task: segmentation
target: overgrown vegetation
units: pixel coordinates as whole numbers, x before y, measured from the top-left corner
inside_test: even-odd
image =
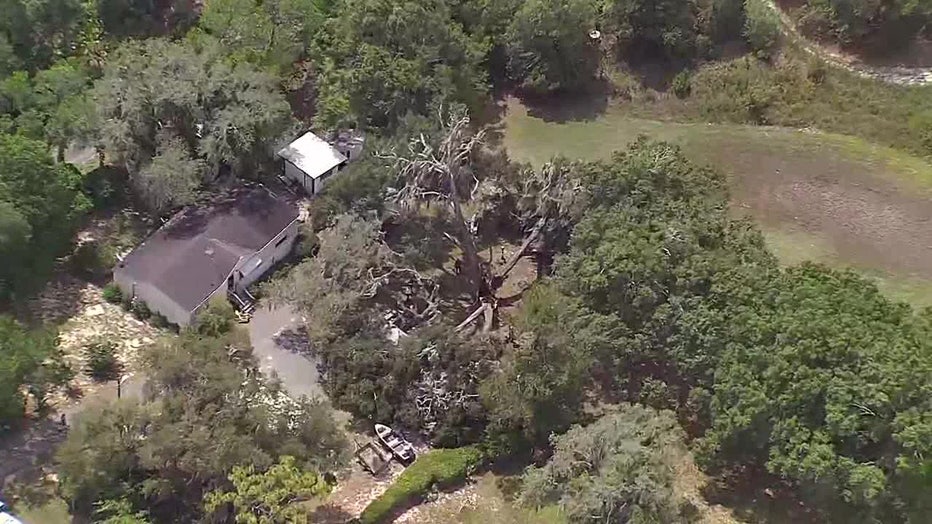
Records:
[[[932,17],[932,6],[927,2],[912,0],[893,0],[882,2],[863,0],[807,0],[793,13],[803,31],[813,37],[823,39],[833,39],[845,44],[857,44],[872,43],[890,46],[902,45],[924,30]]]
[[[290,486],[293,474],[304,479],[303,471],[332,472],[346,461],[346,443],[327,405],[314,399],[292,400],[274,383],[267,382],[257,370],[245,334],[235,326],[213,333],[190,331],[155,345],[145,355],[145,368],[149,380],[146,397],[141,401],[124,401],[89,409],[73,428],[58,454],[62,494],[79,514],[90,514],[104,501],[125,501],[133,513],[144,511],[151,520],[160,521],[196,519],[226,507],[227,502],[248,513],[238,501],[243,497],[257,497],[279,505],[287,503],[287,498],[274,498],[271,484],[280,480]],[[215,491],[206,507],[203,503],[204,494]],[[256,494],[254,482],[269,489]]]
[[[537,169],[511,162],[482,127],[494,92],[546,95],[608,92],[623,75],[627,94],[641,89],[640,109],[702,121],[809,127],[854,135],[926,156],[932,154],[932,87],[885,87],[780,48],[779,24],[763,0],[709,0],[461,0],[211,1],[202,7],[184,2],[68,1],[28,3],[10,0],[0,35],[0,304],[19,305],[45,281],[63,254],[84,277],[102,278],[133,237],[70,244],[79,221],[93,208],[127,202],[158,218],[230,184],[279,174],[270,154],[281,141],[309,127],[322,134],[354,126],[367,132],[367,152],[313,200],[300,262],[265,288],[270,299],[302,313],[328,396],[361,421],[391,423],[445,448],[423,454],[360,518],[380,522],[433,489],[461,482],[481,459],[536,461],[523,478],[519,500],[531,507],[560,503],[568,519],[686,522],[691,508],[672,488],[671,463],[689,441],[709,473],[760,472],[757,483],[777,478],[822,519],[850,522],[919,522],[928,513],[932,466],[931,315],[884,299],[869,282],[816,265],[780,269],[753,223],[731,218],[724,178],[712,168],[694,165],[672,145],[641,140],[603,162],[552,161]],[[114,522],[299,521],[307,516],[302,502],[328,493],[327,475],[346,464],[345,437],[323,400],[289,398],[278,384],[263,379],[229,303],[208,306],[192,327],[147,349],[141,366],[149,382],[143,399],[93,408],[77,421],[58,454],[61,492],[78,517]],[[38,406],[72,378],[53,332],[0,317],[0,418],[6,424],[22,418],[27,393]],[[914,2],[812,1],[801,21],[851,43],[924,21],[928,10]],[[86,349],[89,375],[113,381],[121,372],[113,344],[100,343]],[[101,168],[88,176],[62,160],[71,145],[91,147]],[[141,319],[166,320],[110,287],[103,294]],[[660,66],[663,92],[637,85],[645,64]],[[753,54],[719,62],[737,44]]]
[[[0,362],[0,429],[9,429],[10,425],[16,423],[25,415],[26,405],[24,393],[28,393],[34,399],[37,410],[44,410],[49,395],[58,389],[65,387],[74,376],[74,372],[68,365],[62,352],[58,347],[57,333],[50,330],[42,330],[30,331],[10,317],[0,314],[0,347],[3,357]]]
[[[841,71],[814,59],[806,60],[789,55],[772,65],[747,57],[703,67],[692,78],[692,96],[689,100],[689,111],[696,111],[702,120],[786,126],[798,128],[807,127],[862,137],[870,141],[905,150],[927,157],[931,155],[928,114],[932,114],[932,86],[902,87],[884,84]]]

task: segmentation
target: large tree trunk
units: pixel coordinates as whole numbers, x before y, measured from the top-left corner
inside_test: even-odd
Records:
[[[495,287],[497,289],[517,264],[522,257],[526,254],[531,246],[539,237],[547,223],[546,217],[541,217],[524,240],[520,248],[512,255],[510,259],[500,271],[496,274],[495,279],[496,284]]]
[[[450,172],[449,181],[451,186],[450,195],[450,201],[456,224],[458,241],[463,253],[463,271],[470,284],[473,304],[478,304],[479,300],[487,291],[488,286],[485,281],[482,269],[482,263],[474,237],[463,213],[455,175]]]

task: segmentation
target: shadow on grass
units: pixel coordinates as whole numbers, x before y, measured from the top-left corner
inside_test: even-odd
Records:
[[[529,93],[521,93],[517,95],[528,110],[528,114],[548,122],[562,123],[574,121],[592,121],[605,113],[612,95],[612,85],[605,79],[595,81],[586,87],[576,92],[555,92],[544,95]]]

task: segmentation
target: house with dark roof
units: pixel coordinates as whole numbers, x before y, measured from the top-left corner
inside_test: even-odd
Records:
[[[247,287],[259,279],[291,252],[298,233],[298,208],[295,199],[273,193],[265,187],[238,188],[223,195],[206,205],[193,205],[181,211],[122,260],[114,270],[114,280],[123,292],[145,303],[151,311],[159,313],[172,322],[182,326],[190,324],[198,312],[214,297],[228,297],[240,306],[246,306],[251,300]]]

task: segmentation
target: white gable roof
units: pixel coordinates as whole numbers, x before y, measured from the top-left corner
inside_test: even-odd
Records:
[[[279,156],[295,165],[299,169],[311,177],[316,179],[347,160],[345,156],[328,143],[311,132],[308,132],[278,152]]]

